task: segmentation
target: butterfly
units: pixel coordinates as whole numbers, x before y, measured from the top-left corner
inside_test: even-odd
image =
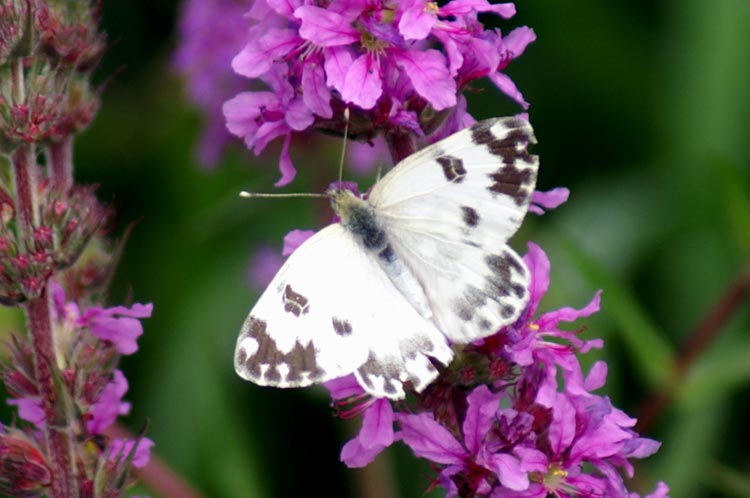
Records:
[[[534,192],[539,158],[527,152],[528,145],[537,142],[528,121],[513,117],[484,120],[429,146],[402,160],[374,185],[366,201],[347,190],[334,189],[327,192],[340,221],[323,228],[293,252],[265,290],[243,324],[236,345],[234,364],[238,375],[257,384],[281,387],[302,387],[353,374],[364,390],[375,398],[405,398],[405,386],[420,392],[438,376],[437,365],[448,365],[454,356],[451,344],[464,344],[492,335],[518,318],[529,300],[530,270],[506,242],[520,227]]]

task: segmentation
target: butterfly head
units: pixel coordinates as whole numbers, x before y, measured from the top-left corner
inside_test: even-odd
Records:
[[[360,198],[353,192],[347,189],[333,188],[327,191],[327,193],[331,201],[332,208],[345,225],[352,217],[354,212],[364,208],[368,205],[367,201]]]

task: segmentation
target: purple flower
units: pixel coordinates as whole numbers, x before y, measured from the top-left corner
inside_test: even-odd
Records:
[[[244,15],[253,2],[249,0],[185,0],[181,10],[177,49],[174,55],[174,66],[185,78],[190,99],[204,114],[205,124],[198,151],[199,160],[206,166],[216,165],[225,146],[231,141],[231,135],[227,132],[222,111],[223,102],[243,89],[244,79],[231,70],[231,59],[248,42],[249,24]]]
[[[549,278],[550,262],[543,250],[533,243],[529,243],[529,250],[524,259],[531,273],[530,300],[525,311],[514,325],[502,329],[500,333],[505,336],[503,350],[513,362],[523,367],[535,364],[541,365],[545,370],[545,379],[537,394],[537,401],[545,406],[551,406],[551,402],[557,389],[557,367],[561,369],[567,388],[576,392],[585,392],[583,377],[576,354],[603,347],[603,341],[599,339],[584,341],[578,338],[576,333],[560,330],[558,325],[562,322],[571,322],[599,311],[599,306],[601,291],[597,292],[591,302],[580,310],[568,307],[542,314],[537,319],[532,319],[549,286]]]
[[[352,110],[351,136],[371,140],[377,131],[425,135],[423,126],[435,112],[452,108],[462,101],[460,91],[473,80],[487,76],[504,92],[526,107],[526,103],[512,82],[501,71],[536,37],[529,28],[520,28],[503,37],[498,30],[486,30],[476,17],[481,13],[511,17],[516,11],[512,4],[493,5],[484,0],[454,0],[441,7],[423,0],[402,0],[394,4],[376,0],[337,0],[333,2],[257,0],[248,16],[254,21],[245,46],[233,59],[232,66],[238,74],[261,81],[269,90],[243,92],[225,103],[224,112],[230,132],[244,139],[247,146],[258,155],[272,139],[283,137],[280,186],[293,181],[295,170],[288,155],[291,135],[314,127],[340,134],[343,128],[343,109],[348,106]],[[463,121],[460,117],[444,122],[456,126]]]
[[[60,285],[51,279],[50,284],[50,291],[55,306],[56,318],[61,321],[66,332],[60,333],[71,333],[73,328],[89,328],[94,336],[102,340],[108,341],[114,344],[119,353],[126,355],[133,354],[137,349],[137,338],[144,332],[139,319],[150,317],[153,309],[153,305],[136,303],[132,307],[116,306],[111,308],[91,307],[81,312],[77,304],[73,302],[66,302],[64,291]]]
[[[575,496],[606,496],[616,498],[629,498],[630,496],[616,467],[621,466],[632,476],[632,468],[626,458],[642,458],[653,454],[660,445],[655,441],[638,437],[630,428],[635,424],[634,420],[612,406],[608,399],[595,396],[578,397],[558,392],[552,405],[552,418],[544,439],[540,439],[535,447],[521,446],[515,450],[522,459],[526,470],[536,477],[527,491],[520,493],[508,490],[492,496],[507,497],[542,498],[563,493]]]
[[[18,410],[18,416],[23,420],[30,422],[38,427],[42,426],[46,419],[46,415],[41,407],[41,401],[37,398],[7,398],[7,404],[12,406],[15,405]]]
[[[468,488],[472,494],[488,495],[496,487],[510,490],[523,491],[529,487],[529,479],[520,459],[498,444],[494,436],[493,427],[499,426],[498,416],[501,396],[494,394],[485,386],[478,386],[467,398],[467,407],[462,426],[463,441],[457,440],[452,433],[434,419],[431,414],[406,415],[398,414],[396,418],[401,428],[396,437],[410,447],[416,455],[444,466],[440,474],[440,482],[447,491],[447,497],[458,496],[459,482],[462,488]]]
[[[132,462],[133,466],[137,468],[142,468],[147,465],[151,455],[151,448],[156,444],[150,438],[143,437],[137,440],[131,440],[115,439],[111,440],[109,458],[111,460],[116,460],[123,457],[127,457],[133,450],[133,446],[137,444]]]
[[[529,211],[539,215],[544,214],[545,210],[555,209],[568,200],[569,194],[569,189],[562,187],[558,187],[546,192],[536,191],[532,194],[531,204],[529,207]]]
[[[101,392],[97,401],[90,407],[89,414],[89,418],[86,423],[88,431],[93,434],[100,434],[116,420],[118,416],[128,414],[131,407],[130,403],[121,401],[128,388],[128,383],[123,373],[119,370],[115,370],[113,378],[104,388]]]
[[[355,408],[342,416],[348,418],[361,412],[363,416],[362,426],[358,435],[343,446],[341,453],[341,461],[351,468],[361,468],[372,462],[377,455],[394,442],[394,414],[390,402],[386,399],[375,399],[368,397],[353,375],[350,375],[324,383],[332,398],[342,405],[349,403],[354,403]]]

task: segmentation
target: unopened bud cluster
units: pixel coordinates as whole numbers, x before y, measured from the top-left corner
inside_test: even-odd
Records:
[[[0,90],[0,151],[10,152],[20,143],[38,143],[46,141],[58,141],[86,127],[93,118],[98,108],[98,96],[89,85],[90,74],[102,56],[105,46],[105,38],[97,29],[98,8],[85,2],[26,0],[0,0]],[[22,94],[13,88],[13,81],[18,79],[22,70],[24,78],[24,90]]]
[[[119,498],[131,481],[131,468],[146,465],[153,442],[141,435],[127,440],[109,437],[105,432],[120,416],[128,413],[130,406],[123,398],[128,390],[127,379],[117,367],[120,356],[135,353],[142,330],[140,320],[151,316],[151,304],[105,307],[100,304],[120,249],[107,239],[111,209],[97,200],[94,187],[76,184],[73,175],[73,138],[91,122],[99,107],[99,92],[89,81],[107,45],[98,27],[100,1],[44,0],[0,0],[0,233],[0,305],[23,307],[29,334],[13,334],[7,348],[11,351],[0,375],[17,414],[11,426],[0,426],[0,495],[14,497],[89,498]]]
[[[19,229],[12,200],[7,193],[0,194],[4,200],[0,201],[2,216],[0,220],[0,303],[8,305],[36,298],[49,277],[56,271],[69,267],[76,261],[88,242],[107,218],[108,210],[100,205],[94,194],[94,188],[85,186],[74,186],[64,191],[52,188],[47,180],[40,185],[39,224],[31,233],[24,235]]]

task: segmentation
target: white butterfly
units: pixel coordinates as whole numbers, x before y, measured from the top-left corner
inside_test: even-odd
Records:
[[[527,152],[527,145],[536,141],[527,121],[516,118],[495,118],[478,123],[412,155],[399,163],[375,185],[366,201],[345,190],[327,192],[341,221],[324,228],[300,246],[287,260],[249,314],[237,340],[234,368],[241,377],[257,384],[281,387],[301,387],[354,373],[363,390],[376,397],[403,398],[407,381],[418,393],[438,376],[436,364],[448,365],[453,357],[452,343],[467,343],[494,334],[499,328],[516,320],[529,300],[529,272],[521,258],[505,243],[521,225],[535,187],[539,159]]]

